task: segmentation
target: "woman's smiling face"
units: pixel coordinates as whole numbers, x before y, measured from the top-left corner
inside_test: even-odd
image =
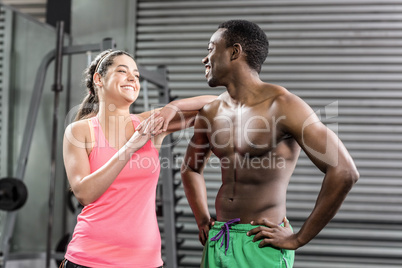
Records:
[[[116,98],[117,101],[123,99],[128,102],[133,103],[138,97],[140,89],[139,72],[136,64],[134,60],[130,57],[126,55],[118,55],[113,60],[113,64],[108,67],[106,75],[102,78],[103,86],[105,97],[110,98]]]

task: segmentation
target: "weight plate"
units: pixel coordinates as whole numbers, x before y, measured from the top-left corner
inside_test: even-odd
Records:
[[[12,211],[16,210],[20,208],[24,205],[26,201],[28,196],[28,192],[26,187],[24,183],[20,180],[15,178],[2,178],[0,181],[0,210]]]

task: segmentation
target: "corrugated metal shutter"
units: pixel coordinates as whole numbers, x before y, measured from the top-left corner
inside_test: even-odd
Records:
[[[204,70],[201,60],[206,54],[207,43],[219,24],[229,19],[246,19],[256,22],[266,31],[270,41],[270,53],[261,73],[262,80],[282,85],[305,100],[320,114],[323,121],[334,127],[354,158],[360,172],[361,178],[332,222],[310,243],[297,251],[295,267],[343,267],[401,267],[402,255],[402,119],[402,0],[335,0],[227,1],[152,1],[139,0],[137,10],[136,58],[139,64],[151,68],[156,65],[167,65],[172,93],[182,98],[203,94],[220,94],[223,88],[209,88],[204,77]],[[288,217],[297,231],[311,211],[317,196],[323,177],[306,157],[302,154],[290,183],[288,193]],[[190,267],[199,265],[202,249],[198,239],[198,230],[185,197],[178,201],[177,212],[183,212],[178,217],[178,226],[182,228],[178,235],[182,242],[179,247],[180,267]],[[210,211],[214,213],[214,197],[220,185],[220,170],[216,164],[206,170],[205,175],[207,182]],[[173,149],[177,153],[184,153],[191,134],[186,134]],[[325,114],[325,107],[337,107],[336,114]],[[180,186],[175,194],[185,196]],[[180,175],[176,173],[176,180],[180,182]]]
[[[16,9],[20,12],[28,15],[36,19],[41,22],[45,22],[46,20],[46,8],[47,0],[2,0],[1,2],[10,6]]]

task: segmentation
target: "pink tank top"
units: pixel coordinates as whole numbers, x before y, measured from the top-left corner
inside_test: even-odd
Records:
[[[78,218],[71,242],[69,244],[65,257],[72,262],[84,266],[100,268],[109,268],[158,267],[164,265],[161,256],[161,240],[155,210],[156,187],[160,172],[160,164],[158,151],[149,140],[144,146],[135,153],[112,184],[102,196],[94,202],[84,207]],[[103,166],[117,151],[109,145],[102,131],[97,116],[89,119],[92,126],[91,130],[94,137],[94,145],[89,157],[91,173]],[[131,118],[135,128],[141,122],[133,114]]]

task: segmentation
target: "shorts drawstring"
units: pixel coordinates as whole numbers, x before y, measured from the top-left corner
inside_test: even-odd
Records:
[[[225,235],[226,235],[226,239],[225,256],[229,247],[230,231],[231,226],[228,226],[235,223],[240,222],[240,218],[236,218],[228,221],[222,226],[220,231],[215,236],[210,239],[210,241],[217,241],[222,237]],[[224,238],[222,238],[221,247],[223,246],[224,242]]]

